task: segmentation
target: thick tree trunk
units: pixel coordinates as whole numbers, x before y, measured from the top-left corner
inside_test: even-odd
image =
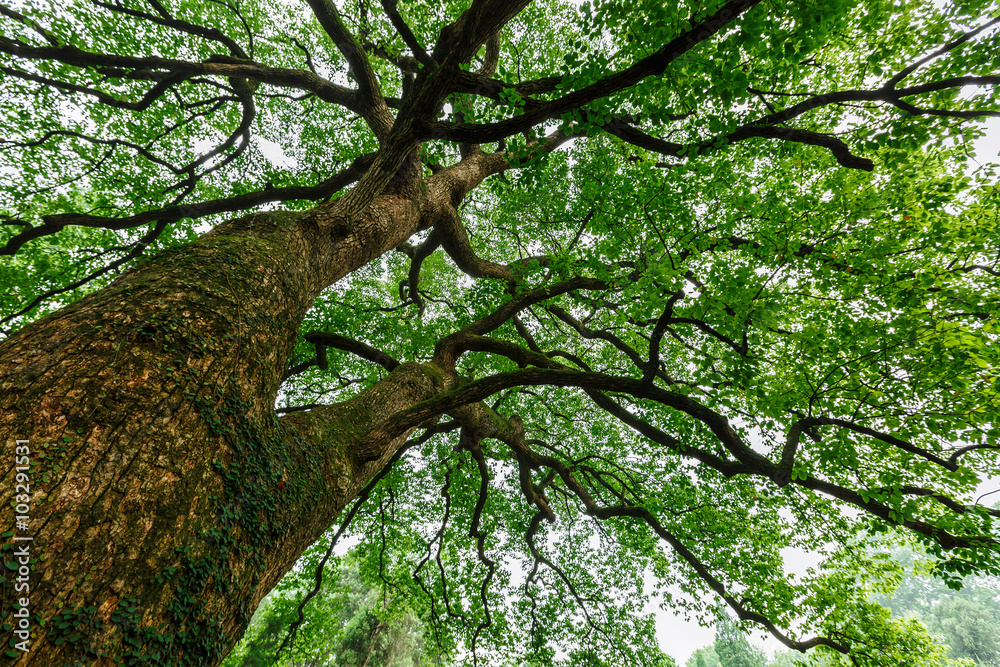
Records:
[[[220,227],[191,245],[159,254],[112,285],[41,320],[0,344],[0,436],[3,442],[2,530],[14,527],[17,515],[28,517],[20,529],[4,538],[3,635],[13,637],[14,662],[25,665],[100,664],[216,665],[242,633],[257,603],[385,462],[405,436],[383,444],[360,461],[351,445],[393,414],[441,390],[432,368],[405,363],[380,383],[346,403],[276,419],[272,406],[305,312],[322,288],[408,237],[421,226],[417,203],[388,197],[369,216],[332,233],[322,214],[255,214]],[[31,637],[18,633],[20,620],[27,614]],[[20,598],[27,599],[27,611],[17,611]]]

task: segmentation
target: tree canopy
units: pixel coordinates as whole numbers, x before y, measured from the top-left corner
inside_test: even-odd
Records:
[[[922,627],[896,618],[870,599],[898,577],[890,557],[859,546],[866,534],[919,543],[936,558],[935,575],[956,587],[970,574],[1000,574],[997,511],[979,502],[980,486],[1000,475],[1000,230],[995,166],[969,158],[985,118],[1000,116],[1000,8],[992,1],[773,0],[645,1],[472,0],[435,2],[195,0],[8,1],[0,6],[0,268],[0,323],[7,337],[135,272],[221,241],[218,229],[238,215],[240,239],[288,219],[312,241],[302,271],[318,289],[293,342],[258,336],[250,323],[281,308],[258,302],[224,344],[249,359],[293,348],[274,408],[286,423],[301,424],[418,364],[438,389],[355,433],[354,417],[333,424],[359,462],[387,461],[345,517],[361,541],[362,570],[399,600],[419,600],[430,646],[471,664],[668,664],[655,640],[649,599],[708,624],[724,611],[799,651],[821,650],[857,665],[903,664],[909,647],[930,646]],[[198,325],[183,303],[158,303],[176,318],[149,322],[151,332]],[[821,554],[820,566],[792,575],[784,561],[796,548]],[[380,460],[373,444],[395,438],[406,443]],[[264,490],[278,498],[286,483],[275,476]],[[239,283],[226,298],[243,304]]]

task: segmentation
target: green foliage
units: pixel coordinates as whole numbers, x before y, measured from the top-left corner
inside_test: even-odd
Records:
[[[1000,625],[997,621],[998,611],[996,605],[988,606],[982,602],[963,598],[941,599],[931,609],[927,619],[928,630],[933,634],[943,638],[949,649],[949,656],[972,658],[978,666],[995,667],[1000,664]]]
[[[496,74],[474,78],[487,53],[443,71],[451,41],[432,48],[468,2],[386,3],[442,63],[422,61],[375,2],[346,3],[343,23],[358,36],[392,115],[413,109],[408,92],[452,78],[446,103],[398,125],[431,137],[399,153],[421,157],[418,209],[458,211],[476,257],[514,272],[514,281],[462,271],[450,250],[434,249],[411,281],[415,248],[431,239],[430,225],[318,294],[300,330],[348,334],[402,361],[430,362],[441,340],[540,287],[554,290],[484,336],[518,355],[477,348],[462,355],[455,370],[463,382],[511,379],[530,351],[562,366],[560,380],[507,386],[488,399],[500,422],[519,416],[532,457],[487,437],[481,460],[450,430],[416,432],[410,452],[380,481],[350,531],[361,543],[357,577],[342,569],[324,590],[295,649],[349,662],[371,649],[388,666],[430,648],[459,662],[539,666],[670,663],[655,641],[651,600],[708,625],[726,605],[761,615],[794,640],[825,636],[842,651],[817,647],[807,659],[821,665],[946,665],[948,657],[917,620],[892,615],[873,598],[893,591],[903,573],[885,554],[859,553],[860,537],[916,538],[935,560],[934,575],[954,588],[972,575],[1000,575],[995,515],[974,503],[981,482],[1000,476],[1000,309],[997,166],[969,163],[968,146],[984,132],[980,117],[996,111],[1000,30],[975,31],[999,11],[996,2],[903,0],[768,1],[727,18],[724,28],[693,41],[687,32],[728,2],[532,2],[499,31]],[[123,5],[18,1],[1,18],[3,162],[0,180],[0,244],[40,231],[0,267],[0,318],[7,333],[106,284],[145,254],[185,252],[182,244],[233,213],[199,215],[187,208],[135,222],[129,215],[253,195],[252,211],[271,205],[261,193],[317,184],[391,141],[374,135],[353,95],[360,76],[304,3],[185,1]],[[230,397],[218,397],[221,415],[202,400],[194,405],[245,462],[215,466],[227,493],[219,502],[223,528],[246,531],[249,544],[219,543],[257,565],[250,547],[265,549],[293,522],[272,490],[293,462],[277,422],[256,423]],[[446,133],[466,123],[490,132],[559,100],[584,98],[480,148],[508,161],[468,194],[429,204],[430,172],[457,164],[471,151]],[[349,352],[330,349],[328,369],[314,364],[282,384],[280,408],[347,400],[389,372]],[[929,603],[927,625],[966,657],[997,639],[973,600]],[[278,588],[235,657],[270,652],[309,573],[308,562]],[[696,653],[694,667],[752,667],[763,662],[734,625],[726,625],[712,650]],[[186,61],[199,75],[182,76],[159,60],[81,66],[67,56],[84,51]],[[337,189],[284,196],[279,205],[292,211],[341,200]],[[626,86],[614,83],[676,41],[686,48]],[[820,564],[797,576],[785,567],[788,549],[809,550]],[[315,346],[300,336],[289,368],[320,358]],[[558,130],[573,136],[556,150],[540,150],[539,138]],[[559,291],[565,280],[603,280],[603,287]],[[319,492],[290,483],[288,492],[324,504]],[[23,55],[55,42],[63,59]],[[60,227],[69,212],[103,217]],[[190,558],[185,573],[224,566]],[[425,644],[400,639],[420,627]],[[218,64],[259,70],[212,70]]]
[[[720,667],[721,663],[718,655],[715,651],[715,647],[710,645],[696,650],[689,658],[685,667]]]
[[[716,627],[716,637],[713,648],[718,660],[720,667],[765,667],[767,662],[766,656],[761,650],[751,645],[738,622],[727,616],[720,619]]]
[[[306,592],[315,584],[314,569],[326,545],[319,544],[305,554],[296,567],[260,605],[244,637],[222,663],[226,667],[262,667],[272,665],[296,665],[313,661],[329,661],[336,664],[376,667],[416,667],[429,664],[448,664],[446,657],[432,654],[425,645],[423,625],[416,610],[409,606],[406,600],[391,597],[380,586],[373,587],[363,580],[359,563],[351,557],[327,568],[320,593],[308,603],[305,625],[298,631],[295,642],[283,650],[278,660],[274,659],[292,622],[298,618],[298,607]]]
[[[950,657],[972,659],[976,665],[991,667],[1000,664],[1000,606],[995,599],[1000,582],[994,577],[976,577],[967,580],[959,591],[952,590],[934,576],[935,562],[910,549],[895,549],[892,554],[905,566],[906,575],[892,596],[878,596],[879,600],[897,616],[913,617],[919,620],[946,646]]]
[[[932,577],[934,564],[911,549],[897,547],[890,549],[877,541],[869,541],[868,549],[883,565],[884,581],[867,590],[877,591],[872,598],[891,610],[895,618],[889,619],[882,608],[868,603],[868,633],[894,634],[898,643],[911,653],[883,653],[879,657],[883,664],[913,664],[955,667],[970,665],[990,666],[997,664],[998,635],[1000,631],[1000,608],[995,599],[996,580],[992,578],[977,578],[957,592],[951,590],[940,580]],[[698,650],[688,660],[687,667],[723,667],[748,664],[770,667],[830,667],[849,664],[835,653],[820,647],[807,652],[778,651],[769,662],[761,651],[748,643],[737,624],[728,617],[718,622],[716,644]],[[855,567],[849,564],[844,571],[845,576],[855,577],[862,572],[872,573],[872,567]]]

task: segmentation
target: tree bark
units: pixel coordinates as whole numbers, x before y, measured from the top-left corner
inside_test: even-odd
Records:
[[[277,418],[272,408],[303,318],[319,290],[409,237],[423,225],[422,202],[382,196],[346,229],[323,223],[334,211],[316,210],[307,214],[258,213],[224,224],[192,244],[160,253],[106,288],[32,324],[0,344],[0,435],[3,443],[2,526],[14,527],[16,515],[28,515],[27,527],[4,540],[3,623],[18,665],[113,664],[136,656],[141,664],[213,665],[218,663],[242,634],[259,601],[384,464],[407,435],[383,441],[360,458],[352,446],[386,419],[441,390],[440,374],[431,367],[408,362],[346,403]],[[16,611],[19,598],[26,598],[31,637],[22,644]],[[17,478],[16,442],[29,451],[27,477]],[[19,504],[17,483],[28,479],[29,511]],[[30,560],[30,573],[18,572],[19,559]]]

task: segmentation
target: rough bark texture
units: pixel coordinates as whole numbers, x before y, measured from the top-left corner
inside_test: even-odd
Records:
[[[410,236],[421,224],[420,202],[384,196],[348,227],[320,233],[329,212],[256,214],[225,224],[191,245],[159,254],[103,290],[42,319],[0,344],[0,432],[4,445],[2,525],[15,525],[15,440],[27,440],[30,451],[30,525],[20,536],[31,536],[30,547],[30,651],[17,659],[23,665],[112,664],[138,656],[144,664],[216,665],[242,633],[256,605],[380,467],[406,436],[385,442],[360,461],[351,445],[389,417],[440,390],[439,374],[417,364],[403,364],[380,383],[346,403],[277,419],[272,407],[305,311],[322,288]],[[3,621],[16,627],[15,608],[14,573],[3,583]],[[18,565],[11,546],[6,547],[4,562]]]

